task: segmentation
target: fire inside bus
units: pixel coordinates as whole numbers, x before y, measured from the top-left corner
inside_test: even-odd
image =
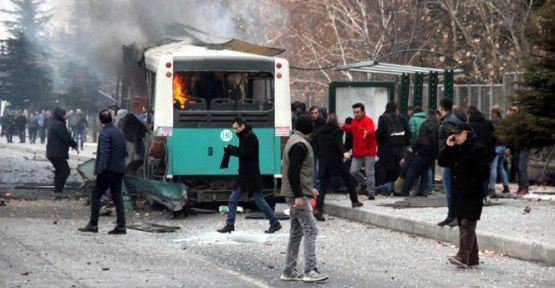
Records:
[[[189,200],[200,202],[226,201],[234,185],[238,169],[238,160],[233,156],[227,169],[220,169],[225,145],[238,145],[238,139],[231,127],[232,119],[242,117],[253,129],[259,140],[260,168],[264,185],[263,194],[275,196],[281,175],[281,156],[282,146],[290,133],[291,125],[289,69],[287,60],[274,56],[276,49],[257,46],[240,41],[232,41],[218,47],[193,45],[188,42],[171,43],[148,49],[144,53],[144,66],[146,70],[148,122],[152,132],[147,142],[144,173],[145,178],[166,181],[180,182],[186,184]],[[241,200],[248,200],[247,195]]]

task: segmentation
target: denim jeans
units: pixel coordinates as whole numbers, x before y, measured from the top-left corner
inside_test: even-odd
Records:
[[[294,203],[294,198],[286,198],[286,201],[290,210],[290,229],[289,240],[287,248],[285,269],[284,270],[284,274],[291,275],[296,269],[299,251],[302,238],[304,237],[304,262],[305,266],[304,273],[308,273],[312,270],[317,270],[316,253],[316,240],[318,232],[317,223],[312,211],[309,199],[304,196],[304,204],[302,209],[297,209],[293,207]]]
[[[271,224],[277,223],[278,219],[275,213],[265,200],[263,194],[260,192],[254,192],[253,195],[257,206],[265,215],[269,220]],[[238,202],[241,195],[241,189],[239,185],[233,191],[230,196],[228,207],[229,207],[229,211],[226,222],[227,225],[234,225],[237,211]]]
[[[39,126],[39,135],[41,142],[41,144],[44,144],[45,143],[46,135],[46,128],[42,126]]]
[[[495,189],[495,185],[499,174],[501,178],[503,186],[508,186],[508,179],[507,174],[503,166],[505,158],[505,152],[506,146],[497,146],[495,149],[496,155],[490,166],[490,172],[489,185],[488,189],[492,190]]]
[[[375,163],[375,157],[367,156],[365,157],[353,157],[351,162],[350,173],[353,178],[361,185],[366,185],[368,195],[375,195],[375,171],[374,167]],[[360,171],[360,170],[364,164],[366,176],[364,176]]]
[[[80,149],[83,150],[83,146],[85,139],[85,128],[76,128],[72,131],[74,131],[74,135],[73,136],[74,140],[77,144]]]
[[[442,173],[442,181],[444,190],[446,194],[448,211],[448,217],[452,217],[451,210],[451,173],[450,168],[446,167],[442,167],[441,169]]]
[[[517,172],[518,180],[518,184],[519,188],[525,189],[529,189],[529,185],[528,170],[529,150],[522,150],[517,153],[519,153],[518,158],[518,168]]]
[[[425,178],[426,174],[433,163],[433,158],[417,155],[416,155],[410,163],[407,162],[405,165],[409,165],[408,172],[405,179],[401,193],[403,195],[409,195],[410,189],[412,188],[414,181],[420,177],[422,178],[417,188],[416,193],[417,196],[423,196],[426,194],[425,187],[427,180]]]

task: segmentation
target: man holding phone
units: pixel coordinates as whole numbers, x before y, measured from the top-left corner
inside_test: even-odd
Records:
[[[468,123],[459,123],[452,130],[446,141],[445,146],[441,149],[438,162],[441,167],[449,167],[451,171],[451,212],[458,222],[459,228],[459,250],[456,256],[447,257],[449,262],[461,268],[465,268],[479,264],[478,247],[475,229],[477,222],[480,218],[483,204],[482,197],[483,199],[482,190],[483,184],[489,176],[489,162],[487,157],[488,153],[486,148],[475,139],[477,139]]]

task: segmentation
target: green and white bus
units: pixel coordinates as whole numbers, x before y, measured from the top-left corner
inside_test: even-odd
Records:
[[[264,195],[274,195],[277,191],[281,176],[282,147],[290,134],[291,128],[289,65],[287,59],[244,52],[248,50],[256,52],[261,50],[241,49],[243,43],[248,49],[256,46],[240,41],[234,45],[226,45],[215,47],[193,45],[187,42],[172,43],[147,49],[143,55],[147,86],[148,120],[152,132],[147,142],[144,174],[145,178],[184,183],[190,201],[203,202],[226,201],[235,182],[238,169],[238,158],[232,157],[228,169],[219,169],[224,153],[223,147],[229,144],[238,145],[237,137],[231,128],[231,121],[236,117],[242,117],[253,129],[260,142],[260,168],[264,184]],[[242,200],[248,200],[246,194]]]

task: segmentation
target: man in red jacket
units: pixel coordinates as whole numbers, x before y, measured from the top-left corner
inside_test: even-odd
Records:
[[[366,190],[369,200],[375,200],[375,173],[374,168],[377,146],[374,123],[372,119],[365,115],[365,106],[361,103],[356,103],[351,107],[353,108],[354,118],[351,124],[344,124],[342,128],[348,133],[352,133],[353,137],[353,144],[352,153],[353,157],[350,169],[350,173],[357,181],[361,187],[361,191]],[[365,177],[360,171],[360,170],[364,164],[366,175]]]

